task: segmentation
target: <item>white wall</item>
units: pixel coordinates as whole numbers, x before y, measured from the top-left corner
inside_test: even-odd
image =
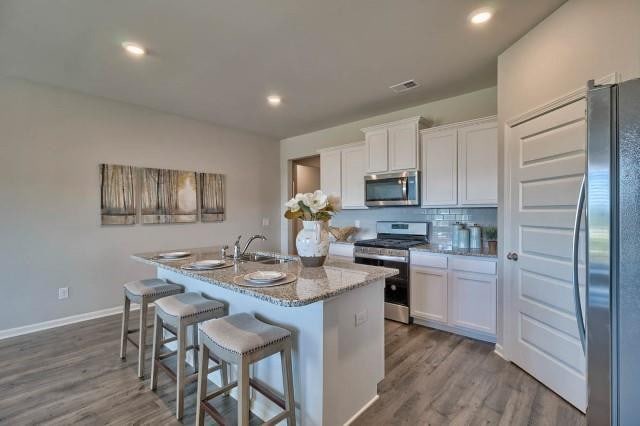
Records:
[[[458,96],[440,100],[368,118],[282,140],[280,144],[280,186],[281,202],[283,206],[289,195],[289,182],[291,182],[291,160],[316,154],[319,149],[364,140],[364,135],[360,130],[361,128],[402,119],[414,116],[423,116],[435,125],[457,122],[496,114],[496,88],[492,87]],[[288,246],[288,220],[281,218],[281,244],[284,252]]]
[[[279,233],[278,142],[251,134],[227,129],[143,108],[6,78],[0,78],[0,288],[0,330],[117,306],[122,303],[122,284],[130,280],[153,276],[155,271],[129,259],[130,254],[143,251],[232,243],[238,234],[265,233],[270,241],[256,244],[256,248],[277,249]],[[223,223],[119,226],[101,227],[99,217],[99,186],[98,163],[109,163],[226,173],[226,191],[227,219]],[[69,300],[57,300],[57,287],[69,287]],[[262,228],[262,217],[269,217],[271,226]]]
[[[640,76],[640,0],[570,0],[509,48],[498,58],[498,120],[499,124],[500,158],[504,156],[504,130],[505,122],[584,86],[589,79],[596,79],[615,72],[624,80]],[[499,229],[503,233],[504,195],[504,181],[500,178]],[[499,304],[498,319],[503,317],[502,278],[499,282]],[[502,321],[498,320],[498,343],[502,342]],[[500,249],[504,254],[514,248],[504,244]],[[501,278],[504,256],[499,256],[499,267]],[[500,176],[504,176],[504,164],[501,160]]]

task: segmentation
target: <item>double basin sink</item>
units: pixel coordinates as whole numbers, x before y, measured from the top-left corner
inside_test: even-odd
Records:
[[[267,265],[281,264],[290,262],[295,260],[295,258],[275,254],[253,253],[246,253],[240,256],[239,256],[238,260],[248,262],[246,261],[261,263]]]

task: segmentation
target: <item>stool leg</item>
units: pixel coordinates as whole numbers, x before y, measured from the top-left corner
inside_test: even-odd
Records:
[[[147,303],[143,298],[140,309],[139,334],[138,369],[138,377],[143,379],[144,375],[145,351],[146,345],[147,315]]]
[[[155,315],[154,324],[153,347],[152,352],[151,371],[150,390],[156,390],[157,386],[158,376],[158,367],[156,363],[159,362],[159,357],[163,339],[163,320],[157,315]]]
[[[177,381],[176,385],[177,389],[176,398],[176,416],[178,420],[183,417],[184,403],[185,370],[186,337],[186,327],[179,321],[178,327],[177,342],[178,346],[177,351]]]
[[[295,403],[293,389],[293,380],[291,356],[291,345],[289,344],[284,350],[280,352],[282,367],[284,395],[286,411],[290,412],[287,421],[288,426],[295,426]]]
[[[249,380],[249,363],[247,357],[241,357],[238,367],[238,426],[249,426],[250,403],[249,394],[250,389]]]
[[[225,361],[221,360],[220,361],[220,369],[221,379],[222,385],[223,387],[229,384],[228,373],[228,365]],[[225,397],[230,395],[230,390],[224,393]]]
[[[199,370],[198,353],[199,349],[198,342],[199,341],[198,336],[198,325],[197,323],[192,326],[192,342],[193,348],[192,352],[193,356],[193,360],[195,372],[198,372]]]
[[[205,413],[202,407],[202,401],[207,397],[207,375],[209,356],[209,349],[202,343],[199,350],[199,363],[197,394],[196,405],[197,403],[196,412],[197,426],[201,426],[204,425],[204,417]]]
[[[126,353],[128,337],[128,330],[130,307],[130,301],[129,299],[125,294],[124,299],[124,303],[122,319],[121,343],[120,354],[120,358],[125,361],[126,358]]]

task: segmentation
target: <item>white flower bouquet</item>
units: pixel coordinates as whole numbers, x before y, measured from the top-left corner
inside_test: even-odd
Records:
[[[304,221],[326,221],[330,220],[337,210],[339,202],[337,198],[328,196],[318,189],[313,193],[299,193],[293,198],[286,203],[287,209],[284,214],[285,218],[292,220],[296,219],[300,219]]]

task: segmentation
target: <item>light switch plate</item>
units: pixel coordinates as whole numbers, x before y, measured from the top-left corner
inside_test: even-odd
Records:
[[[59,288],[58,291],[58,299],[67,299],[69,296],[69,291],[68,287],[63,287],[65,288]]]
[[[270,222],[269,218],[265,217],[263,217],[262,220],[262,226],[264,227],[268,227],[270,224]]]
[[[368,320],[368,312],[365,308],[365,310],[355,313],[355,325],[358,326],[364,323]]]

